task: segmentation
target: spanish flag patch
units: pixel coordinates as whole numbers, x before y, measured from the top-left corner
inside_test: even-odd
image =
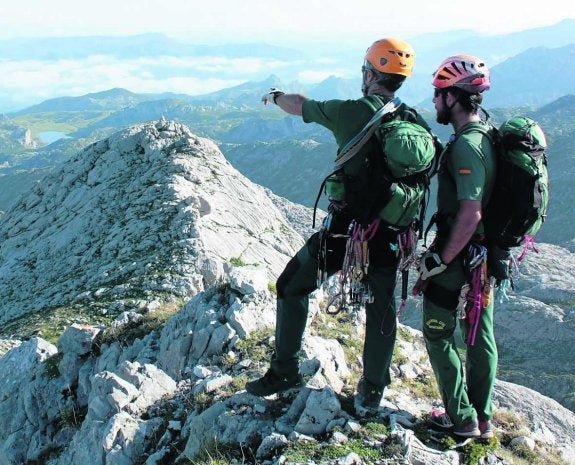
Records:
[[[470,175],[472,172],[471,168],[462,167],[461,169],[460,167],[458,171],[459,175]]]

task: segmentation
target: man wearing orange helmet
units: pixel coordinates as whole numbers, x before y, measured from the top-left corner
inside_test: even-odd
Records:
[[[305,245],[289,263],[277,281],[277,307],[275,341],[275,348],[270,368],[263,377],[246,384],[246,390],[255,395],[264,396],[302,385],[303,381],[299,372],[298,357],[307,320],[309,294],[317,289],[320,244],[322,236],[327,238],[327,245],[321,249],[326,251],[326,274],[331,275],[342,269],[345,252],[345,236],[352,218],[348,212],[331,210],[329,226],[324,223],[323,230],[312,235]],[[398,257],[393,247],[396,237],[391,237],[381,228],[370,241],[369,270],[368,276],[369,286],[374,298],[372,302],[366,304],[366,329],[363,353],[363,376],[359,384],[356,402],[358,409],[373,410],[378,408],[385,388],[391,381],[390,367],[396,334],[396,317],[394,295]],[[306,123],[315,122],[331,130],[340,150],[361,131],[373,115],[373,111],[361,100],[340,100],[316,101],[299,94],[285,94],[275,88],[261,98],[264,104],[273,103],[286,112],[295,115],[301,115]],[[377,94],[384,103],[389,102],[407,77],[411,76],[414,60],[414,52],[410,45],[401,40],[388,38],[375,42],[367,51],[362,69],[362,92],[364,96]],[[428,126],[414,110],[404,105],[403,110],[417,116],[417,123],[429,130]],[[363,159],[374,147],[368,143],[361,148],[359,159]]]
[[[419,265],[420,277],[424,281],[423,332],[428,352],[439,386],[446,412],[432,412],[431,422],[462,437],[494,437],[490,419],[493,413],[492,398],[497,362],[497,351],[493,331],[493,294],[486,268],[486,252],[482,220],[482,210],[488,202],[495,180],[496,159],[492,141],[488,135],[490,126],[480,116],[482,92],[490,88],[489,71],[481,59],[467,55],[455,55],[442,62],[433,76],[434,101],[437,122],[446,125],[451,124],[455,132],[441,157],[438,180],[437,212],[435,216],[437,231],[435,241],[422,257]],[[455,342],[454,333],[458,317],[460,317],[462,333],[467,343],[465,373]]]

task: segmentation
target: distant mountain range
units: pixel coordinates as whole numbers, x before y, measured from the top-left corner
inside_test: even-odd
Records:
[[[183,122],[199,134],[216,140],[227,158],[244,174],[254,181],[295,202],[310,206],[314,203],[321,179],[329,173],[335,150],[333,138],[328,131],[315,125],[306,125],[298,118],[287,116],[277,109],[260,106],[258,90],[276,82],[274,77],[267,81],[243,85],[237,94],[231,89],[219,92],[219,96],[169,98],[141,95],[118,89],[85,96],[47,101],[26,111],[16,113],[5,123],[7,139],[0,138],[0,173],[4,188],[0,194],[0,210],[6,210],[17,198],[54,167],[86,146],[124,127],[140,122],[168,118]],[[575,173],[575,163],[572,155],[575,151],[575,96],[568,95],[534,111],[526,109],[489,109],[495,121],[500,121],[514,113],[523,112],[541,121],[550,141],[549,158],[552,180],[552,198],[548,222],[540,233],[543,240],[573,249],[575,234],[571,225],[574,209],[568,193],[572,177]],[[38,120],[41,128],[63,129],[70,137],[36,149],[20,145],[20,149],[16,150],[18,139],[12,139],[26,127],[37,133]],[[449,135],[448,128],[435,124],[431,112],[421,111],[444,141]],[[90,109],[85,111],[78,110],[85,104]],[[232,102],[225,101],[227,91]],[[326,207],[324,199],[319,207]]]
[[[109,55],[124,59],[144,57],[165,56],[206,56],[239,57],[245,56],[266,57],[278,57],[282,59],[298,59],[302,57],[302,53],[293,49],[262,43],[231,43],[214,45],[186,43],[173,39],[159,33],[150,33],[132,36],[94,36],[22,38],[0,40],[0,57],[8,59],[19,60],[23,59],[44,60],[75,59],[98,55]]]
[[[220,89],[234,87],[240,83],[261,82],[274,73],[285,87],[300,91],[308,91],[317,87],[317,97],[349,97],[358,95],[361,63],[367,45],[344,41],[336,47],[317,42],[306,47],[292,48],[263,43],[211,45],[181,42],[160,34],[144,34],[139,36],[109,37],[37,38],[0,40],[0,73],[5,65],[8,77],[21,69],[21,80],[26,79],[26,86],[7,80],[0,92],[0,111],[21,109],[49,96],[79,95],[99,92],[110,88],[123,87],[140,94],[143,86],[181,95],[183,88],[201,87],[206,81],[220,82]],[[409,38],[416,51],[416,62],[413,76],[404,86],[403,95],[407,101],[430,106],[430,76],[440,61],[447,56],[459,53],[474,54],[484,58],[494,72],[494,85],[490,106],[543,105],[565,94],[575,92],[567,76],[573,75],[573,45],[575,41],[575,19],[567,19],[552,26],[499,35],[485,35],[470,31],[448,31]],[[38,80],[35,76],[42,75],[44,68],[49,69],[46,79]],[[185,81],[186,85],[174,90],[176,83]],[[183,93],[198,95],[209,93],[187,91]]]
[[[337,64],[344,63],[358,46],[364,49],[370,44],[347,43],[343,42],[334,48],[332,43],[315,42],[312,46],[300,49],[292,48],[265,43],[227,43],[214,45],[182,42],[158,33],[150,33],[132,36],[97,36],[0,39],[0,58],[14,60],[41,60],[52,61],[62,59],[75,59],[98,55],[111,55],[120,58],[154,57],[160,55],[182,57],[209,56],[213,57],[220,56],[229,58],[246,57],[267,57],[279,60],[310,59],[330,52],[333,58],[341,57]],[[542,46],[550,48],[556,48],[575,43],[575,18],[565,20],[553,25],[504,34],[487,35],[468,30],[458,30],[429,33],[406,38],[413,46],[416,52],[418,70],[435,66],[441,57],[463,52],[480,56],[494,65],[529,48]]]
[[[22,110],[10,114],[10,116],[30,115],[36,113],[55,112],[62,111],[66,112],[79,111],[104,111],[111,112],[121,110],[127,107],[131,107],[151,100],[164,100],[172,98],[186,97],[167,92],[160,94],[137,94],[124,89],[117,88],[76,97],[61,97],[50,99]]]
[[[558,48],[575,43],[575,18],[573,19],[566,19],[554,25],[510,33],[493,35],[486,35],[464,30],[424,34],[413,38],[411,42],[416,52],[416,71],[422,71],[429,68],[433,69],[439,62],[443,58],[454,54],[465,53],[478,56],[484,59],[490,66],[494,66],[531,48],[543,47],[551,49]]]

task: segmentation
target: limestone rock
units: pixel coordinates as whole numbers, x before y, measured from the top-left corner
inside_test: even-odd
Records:
[[[0,292],[4,297],[0,303],[0,324],[30,311],[101,299],[120,303],[133,294],[164,296],[190,297],[216,282],[224,281],[231,260],[237,258],[248,264],[256,264],[268,274],[265,284],[280,272],[288,259],[302,245],[302,239],[272,202],[264,189],[250,182],[230,165],[212,141],[194,136],[186,126],[173,122],[152,122],[130,127],[86,148],[47,177],[3,215],[0,227]]]
[[[67,354],[83,355],[91,351],[93,341],[101,330],[102,329],[89,325],[74,323],[65,331],[59,339],[58,342],[59,350]]]

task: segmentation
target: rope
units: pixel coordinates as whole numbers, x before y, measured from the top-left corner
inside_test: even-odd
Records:
[[[471,346],[475,344],[477,332],[480,324],[482,310],[490,304],[492,284],[491,279],[488,275],[487,264],[487,248],[476,244],[470,244],[467,253],[467,264],[470,274],[470,279],[462,288],[458,305],[459,317],[463,319],[467,318],[469,327],[466,343]]]
[[[337,168],[341,167],[344,163],[354,157],[368,140],[369,140],[377,128],[377,124],[385,115],[393,112],[398,108],[401,103],[401,99],[399,97],[395,97],[378,110],[367,123],[363,129],[343,147],[335,161],[335,167]]]

